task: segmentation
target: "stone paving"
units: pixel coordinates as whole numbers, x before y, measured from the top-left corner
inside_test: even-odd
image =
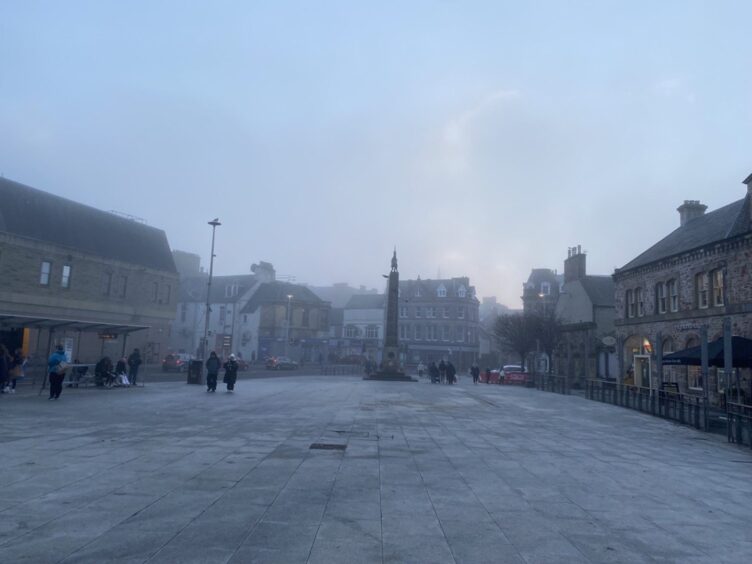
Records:
[[[29,393],[0,397],[0,562],[65,563],[334,562],[518,563],[553,562],[752,562],[751,452],[713,436],[634,412],[588,400],[515,387],[473,385],[465,380],[456,386],[362,381],[355,377],[300,376],[239,381],[236,393],[207,394],[203,387],[167,382],[136,389],[65,389],[59,402]],[[311,450],[311,443],[346,445],[346,450]]]

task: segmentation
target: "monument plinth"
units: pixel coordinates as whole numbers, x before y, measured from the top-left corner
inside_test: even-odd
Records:
[[[386,318],[382,361],[377,371],[365,376],[365,380],[399,381],[412,382],[418,381],[403,373],[400,362],[400,353],[398,335],[398,310],[399,288],[399,277],[396,253],[396,248],[391,261],[391,269],[388,279],[386,310]]]

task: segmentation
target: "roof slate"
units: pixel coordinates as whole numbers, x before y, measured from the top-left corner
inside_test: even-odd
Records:
[[[246,292],[258,283],[254,275],[230,275],[228,276],[213,276],[210,300],[211,304],[224,303],[234,303]],[[179,302],[197,302],[204,303],[206,298],[208,275],[203,275],[186,278],[182,278],[180,284],[180,289]],[[233,285],[238,287],[237,293],[228,296],[227,287]]]
[[[611,307],[615,306],[615,285],[612,276],[604,276],[588,275],[580,280],[584,289],[594,306]]]
[[[377,294],[375,295],[353,295],[345,306],[345,309],[383,309],[385,306],[385,294]]]
[[[242,313],[253,313],[262,305],[275,303],[282,304],[286,304],[288,300],[287,295],[293,295],[292,302],[295,304],[328,305],[328,303],[321,299],[307,287],[301,285],[278,281],[261,283],[241,312]]]
[[[717,242],[750,232],[749,198],[745,198],[727,205],[689,221],[675,230],[621,268],[617,269],[617,273],[637,268]]]
[[[0,177],[0,231],[16,236],[60,246],[87,254],[172,273],[177,272],[165,231],[155,228]]]

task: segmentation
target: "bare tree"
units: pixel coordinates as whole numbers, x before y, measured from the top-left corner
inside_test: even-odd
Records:
[[[494,326],[494,333],[500,345],[514,351],[520,356],[522,369],[524,369],[527,354],[535,349],[537,319],[533,316],[528,314],[518,315],[499,315]]]
[[[562,336],[562,321],[557,317],[554,311],[549,313],[540,313],[534,315],[535,335],[541,350],[546,353],[549,359],[548,368],[549,373],[551,372],[553,365],[552,361],[554,352]]]

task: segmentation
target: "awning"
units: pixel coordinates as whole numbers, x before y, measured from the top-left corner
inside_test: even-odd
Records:
[[[740,368],[752,367],[752,339],[749,339],[737,336],[732,336],[732,363],[733,367]],[[663,365],[686,365],[701,366],[701,346],[696,346],[680,351],[668,354],[663,357]],[[724,361],[724,340],[722,337],[712,342],[708,343],[708,366],[723,368],[725,364]]]
[[[54,330],[77,330],[85,332],[93,332],[102,331],[112,333],[128,333],[148,329],[151,327],[147,325],[138,325],[111,323],[90,320],[55,318],[49,317],[20,315],[16,314],[0,312],[0,329],[17,328],[51,329]]]

